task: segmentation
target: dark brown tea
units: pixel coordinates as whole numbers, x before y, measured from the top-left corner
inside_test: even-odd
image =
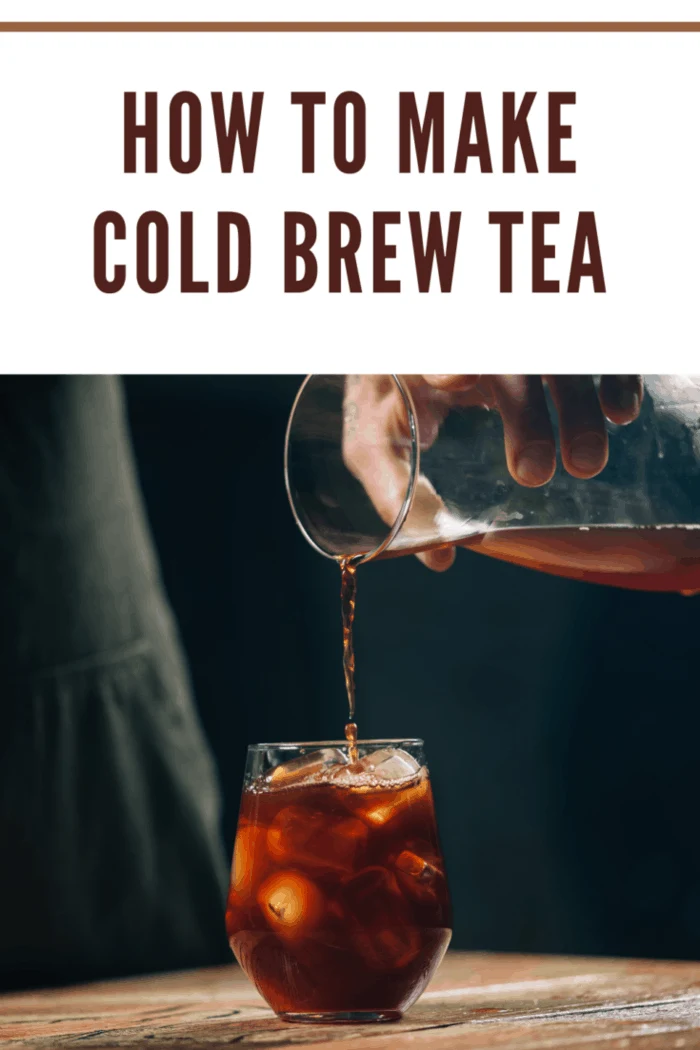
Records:
[[[357,726],[355,722],[355,658],[353,638],[353,627],[355,615],[357,588],[357,565],[351,558],[342,558],[339,562],[341,573],[341,612],[343,643],[343,667],[348,703],[348,722],[345,728],[345,736],[348,743],[350,759],[354,762],[357,758],[356,742],[357,738]]]
[[[692,595],[700,589],[700,526],[665,525],[648,527],[610,526],[496,529],[461,542],[466,546],[480,553],[561,576],[625,588],[655,591],[674,591]]]
[[[356,560],[340,559],[343,666],[348,702],[348,721],[345,727],[346,747],[319,746],[273,768],[244,786],[235,846],[226,919],[229,943],[241,966],[276,1013],[289,1021],[396,1020],[420,995],[443,957],[451,936],[451,913],[428,773],[407,751],[381,744],[358,744],[355,716],[355,663],[353,633],[356,599]]]
[[[437,836],[432,793],[427,773],[405,751],[385,748],[371,752],[353,764],[338,750],[329,747],[288,762],[245,786],[238,825],[226,919],[229,942],[239,962],[271,1007],[286,1020],[361,1019],[396,1019],[421,994],[440,961],[450,940],[451,916],[443,859]]]

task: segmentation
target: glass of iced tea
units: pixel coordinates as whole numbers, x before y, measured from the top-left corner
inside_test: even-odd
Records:
[[[229,943],[239,963],[272,1008],[284,1020],[306,1022],[372,1022],[398,1020],[423,991],[446,951],[451,935],[451,912],[444,865],[438,838],[431,787],[420,740],[358,741],[355,761],[344,742],[253,745],[249,750],[235,845],[226,918]]]

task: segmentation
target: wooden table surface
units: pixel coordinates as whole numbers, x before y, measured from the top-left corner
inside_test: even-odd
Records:
[[[400,1023],[358,1026],[287,1025],[277,1020],[243,975],[235,966],[183,973],[0,996],[0,1046],[35,1048],[152,1048],[156,1050],[215,1050],[237,1046],[266,1048],[314,1046],[315,1050],[329,1050],[342,1041],[354,1050],[472,1050],[495,1047],[501,1050],[554,1050],[559,1047],[643,1050],[700,1047],[700,964],[554,957],[450,953],[429,989]]]

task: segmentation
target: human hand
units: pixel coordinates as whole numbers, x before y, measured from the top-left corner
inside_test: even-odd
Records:
[[[503,420],[506,461],[511,477],[528,488],[547,484],[557,468],[554,432],[545,397],[545,383],[549,388],[558,418],[560,451],[564,468],[575,478],[587,479],[599,474],[608,462],[608,442],[605,420],[624,425],[638,417],[643,393],[641,376],[603,376],[597,390],[592,376],[488,375],[423,375],[401,377],[413,396],[421,448],[430,448],[451,406],[479,405],[497,410]],[[410,440],[402,397],[390,376],[365,375],[349,377],[346,385],[343,448],[345,463],[362,484],[381,518],[391,526],[399,514],[409,479],[408,451]],[[410,515],[434,517],[442,502],[426,478],[421,477]],[[455,548],[448,546],[419,553],[420,560],[430,568],[441,572],[454,562]]]

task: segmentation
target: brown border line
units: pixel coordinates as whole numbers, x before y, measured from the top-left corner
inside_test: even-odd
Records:
[[[607,22],[488,22],[484,21],[470,22],[349,21],[343,22],[225,22],[221,21],[201,22],[149,22],[145,21],[83,22],[0,22],[0,32],[5,33],[696,33],[700,32],[700,22],[637,22],[629,21]]]

